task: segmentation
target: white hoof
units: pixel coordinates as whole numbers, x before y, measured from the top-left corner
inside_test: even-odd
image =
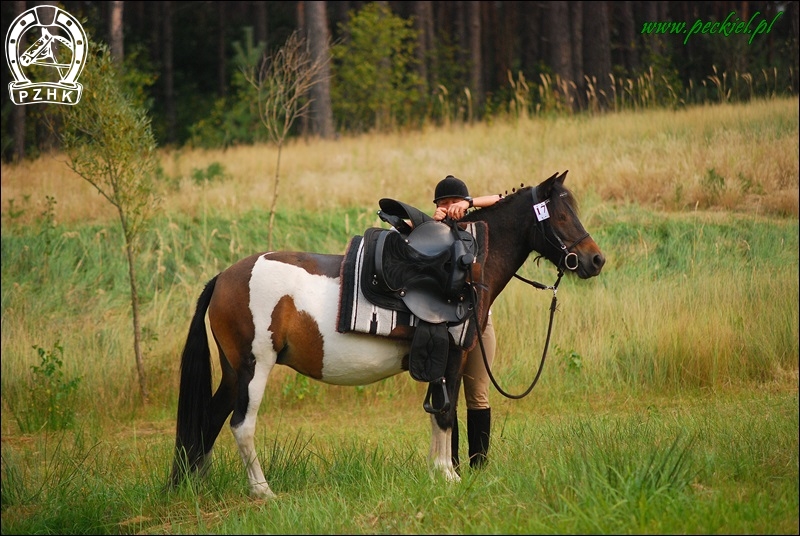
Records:
[[[445,477],[448,482],[453,482],[457,483],[461,481],[461,479],[457,472],[453,469],[449,469],[445,471]]]
[[[452,465],[448,464],[447,465],[441,464],[434,464],[430,469],[430,474],[432,478],[439,478],[444,477],[445,481],[450,482],[455,482],[457,483],[461,481],[459,474],[455,470]]]
[[[264,499],[272,499],[277,497],[266,482],[253,485],[251,489],[251,494],[256,497]]]

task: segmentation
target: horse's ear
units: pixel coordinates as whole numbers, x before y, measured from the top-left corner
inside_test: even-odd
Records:
[[[558,181],[560,178],[557,172],[542,182],[537,188],[538,196],[542,199],[549,199],[553,187],[554,181]]]
[[[556,181],[563,185],[563,184],[568,172],[568,170],[565,170],[561,175],[556,178]]]

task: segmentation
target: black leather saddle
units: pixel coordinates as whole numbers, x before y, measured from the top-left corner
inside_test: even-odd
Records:
[[[395,229],[369,228],[364,235],[364,256],[361,287],[366,299],[381,307],[412,313],[421,320],[431,323],[459,323],[465,321],[472,307],[468,283],[469,270],[476,258],[476,242],[474,237],[454,223],[438,222],[411,206],[389,199],[381,199],[380,204],[382,209],[378,214],[385,221],[393,225]],[[411,219],[413,226],[405,222]]]

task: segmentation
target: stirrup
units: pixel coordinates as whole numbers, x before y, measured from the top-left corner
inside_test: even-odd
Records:
[[[450,402],[446,386],[445,378],[442,377],[429,383],[427,393],[423,405],[423,407],[427,413],[433,414],[440,413],[445,413],[449,411],[450,406]],[[432,406],[431,401],[433,395],[434,389],[436,385],[441,386],[443,397],[443,404],[441,408],[437,409]]]

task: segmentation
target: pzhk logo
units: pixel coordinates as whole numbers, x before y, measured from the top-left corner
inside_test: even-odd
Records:
[[[17,105],[40,103],[49,103],[73,105],[79,102],[84,87],[76,81],[84,68],[87,51],[86,34],[78,21],[68,13],[54,6],[42,5],[27,10],[14,20],[6,36],[6,58],[14,80],[9,85],[10,99]],[[35,42],[23,51],[27,32]]]

